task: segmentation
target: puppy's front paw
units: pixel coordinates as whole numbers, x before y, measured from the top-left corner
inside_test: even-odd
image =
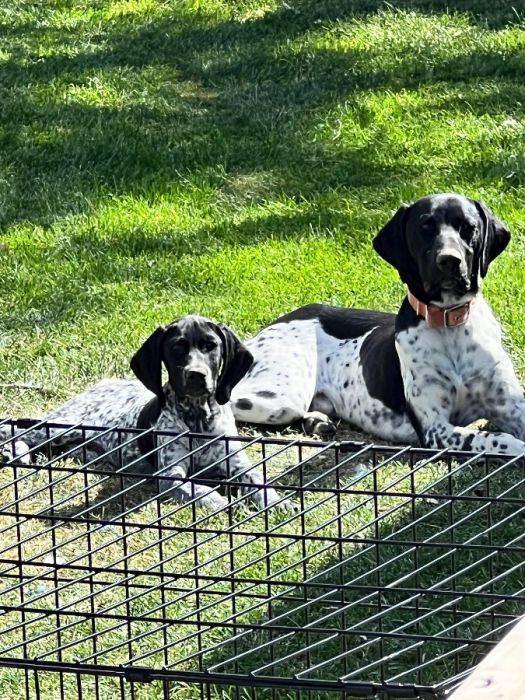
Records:
[[[249,493],[251,497],[259,509],[274,508],[279,511],[293,513],[297,509],[288,498],[283,499],[282,495],[279,495],[276,490],[270,487],[263,487]]]
[[[195,505],[214,511],[218,511],[228,507],[229,503],[228,499],[224,497],[213,488],[200,484],[193,484],[188,481],[183,482],[178,480],[163,479],[159,482],[163,498],[171,498],[181,503],[195,503]]]
[[[31,461],[30,447],[23,440],[13,440],[2,446],[0,450],[0,463],[4,464],[11,463],[17,463],[25,465],[29,465]]]
[[[228,499],[224,497],[215,491],[211,490],[207,492],[205,491],[195,496],[198,500],[196,502],[198,505],[215,512],[222,510],[228,507],[229,503]]]

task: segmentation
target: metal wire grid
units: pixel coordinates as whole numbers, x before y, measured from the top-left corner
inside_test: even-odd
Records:
[[[26,467],[17,458],[0,470],[0,698],[10,698],[23,687],[26,697],[239,698],[443,697],[498,640],[523,611],[525,602],[523,527],[525,478],[523,461],[351,443],[324,443],[296,439],[207,437],[184,433],[195,455],[210,440],[226,440],[230,451],[245,450],[283,497],[292,497],[296,512],[255,511],[230,478],[213,484],[227,493],[232,506],[217,514],[159,498],[155,476],[144,475],[133,462],[108,470],[103,455],[90,461],[70,459],[74,449],[53,455],[50,432],[59,428],[64,436],[75,427],[38,423],[46,432],[36,463]],[[89,427],[73,448],[85,455],[103,428]],[[2,422],[10,432],[30,430],[29,423]],[[137,439],[138,431],[118,431],[120,444]],[[189,481],[209,480],[211,474],[193,473]]]

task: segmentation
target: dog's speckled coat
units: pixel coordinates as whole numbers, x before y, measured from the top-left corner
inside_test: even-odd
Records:
[[[233,412],[238,420],[264,424],[283,425],[301,419],[308,432],[331,433],[336,429],[329,417],[339,417],[378,437],[397,443],[418,443],[426,447],[495,452],[510,455],[525,454],[525,398],[508,355],[502,346],[500,326],[478,289],[491,261],[504,250],[510,238],[508,230],[482,203],[457,195],[440,194],[426,197],[411,205],[402,207],[373,240],[377,252],[396,268],[411,292],[422,302],[447,309],[471,301],[469,317],[464,324],[453,327],[431,328],[404,299],[398,315],[312,304],[282,316],[246,344],[254,356],[254,364],[232,393]],[[487,418],[503,432],[492,433],[464,427],[481,418]]]

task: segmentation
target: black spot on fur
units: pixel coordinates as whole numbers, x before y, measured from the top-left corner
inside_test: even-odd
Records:
[[[370,396],[377,399],[396,413],[403,413],[406,408],[406,404],[399,360],[395,346],[393,317],[389,322],[381,325],[373,330],[364,340],[360,349],[360,360],[362,364],[363,377]]]
[[[473,441],[476,433],[472,433],[466,437],[463,443],[463,450],[468,451],[470,451],[472,446]]]
[[[306,320],[317,319],[326,333],[340,340],[360,338],[364,334],[377,326],[392,325],[395,318],[395,314],[367,310],[335,307],[321,304],[309,304],[282,316],[271,324],[286,323],[297,320]]]
[[[274,398],[277,396],[275,392],[268,390],[262,390],[256,392],[256,395],[262,398]]]
[[[251,410],[253,406],[252,402],[248,399],[241,399],[243,398],[236,400],[236,407],[241,410]]]

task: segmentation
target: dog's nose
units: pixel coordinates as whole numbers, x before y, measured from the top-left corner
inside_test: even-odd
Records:
[[[462,257],[460,253],[450,249],[440,252],[436,257],[436,263],[438,268],[445,273],[451,274],[458,271],[462,262]]]

